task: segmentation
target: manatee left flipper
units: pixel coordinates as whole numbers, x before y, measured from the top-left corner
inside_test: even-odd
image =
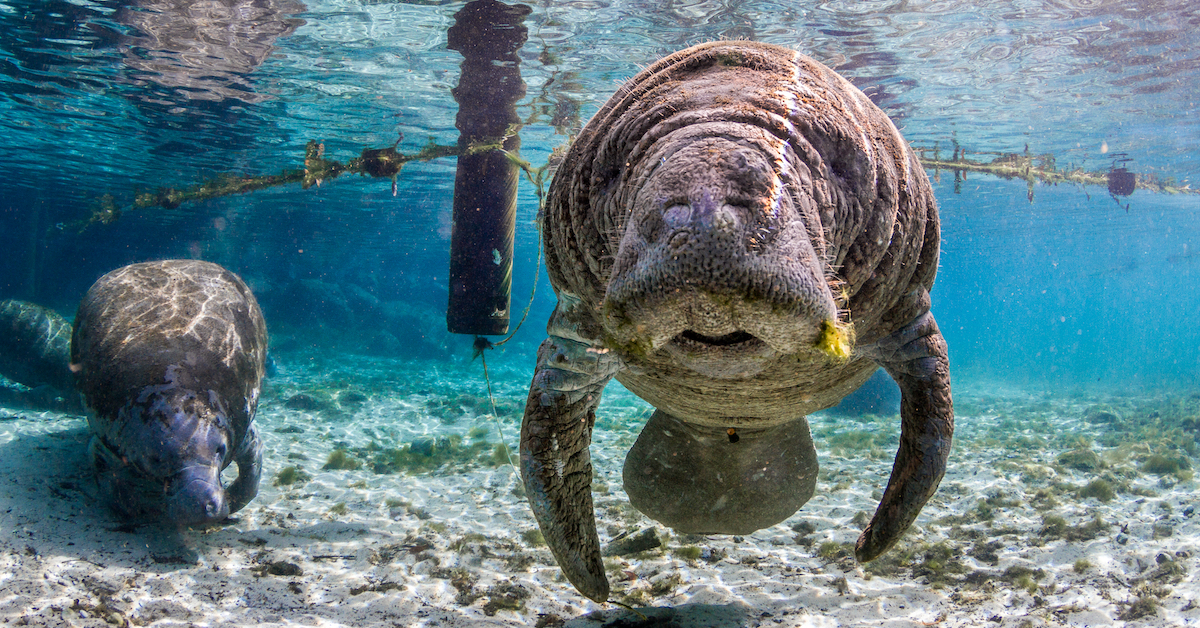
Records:
[[[925,503],[935,492],[945,472],[952,441],[954,421],[946,343],[931,313],[926,311],[906,326],[877,342],[868,352],[895,380],[901,390],[901,438],[889,483],[874,516],[857,541],[855,551],[857,559],[862,562],[873,560],[891,547],[914,521]]]
[[[257,430],[257,426],[251,424],[241,446],[235,454],[234,459],[238,467],[238,475],[235,481],[227,488],[226,495],[230,514],[236,512],[253,500],[257,494],[262,468],[263,445]]]
[[[591,494],[592,471],[589,448],[595,413],[603,388],[617,372],[619,360],[606,350],[594,348],[563,323],[560,311],[556,310],[549,326],[551,335],[539,348],[537,365],[527,400],[520,438],[521,473],[529,502],[548,545],[567,578],[580,592],[596,602],[608,601],[609,588],[601,559]]]

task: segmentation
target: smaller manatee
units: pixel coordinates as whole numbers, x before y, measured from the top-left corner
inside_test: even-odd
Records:
[[[71,324],[55,311],[35,304],[16,300],[0,300],[0,374],[13,381],[34,388],[47,385],[61,391],[74,391],[74,385],[68,366],[71,329]]]
[[[261,469],[262,445],[253,422],[259,395],[267,347],[266,327],[259,306],[243,281],[219,265],[195,260],[169,260],[129,265],[103,276],[89,289],[78,309],[71,344],[71,368],[89,409],[90,455],[99,486],[116,512],[126,519],[192,525],[218,522],[247,504],[257,493]],[[238,477],[226,490],[220,472],[232,462],[238,463]]]

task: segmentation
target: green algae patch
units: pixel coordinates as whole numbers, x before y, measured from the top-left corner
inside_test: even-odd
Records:
[[[1070,542],[1089,541],[1108,531],[1111,525],[1104,521],[1101,517],[1097,516],[1085,524],[1074,526],[1069,525],[1065,518],[1057,515],[1048,515],[1043,518],[1043,526],[1038,534],[1048,540],[1061,538]]]
[[[1102,502],[1108,502],[1115,498],[1116,493],[1111,483],[1107,479],[1100,478],[1090,482],[1079,489],[1077,493],[1080,499],[1095,498]]]
[[[1190,471],[1190,463],[1185,456],[1178,455],[1152,454],[1144,459],[1141,463],[1141,469],[1143,472],[1155,475],[1177,475],[1182,471]]]
[[[536,528],[531,528],[521,533],[522,540],[528,545],[532,547],[542,547],[547,545],[546,541],[540,529]]]
[[[286,466],[278,472],[273,482],[274,486],[290,486],[296,484],[304,484],[311,480],[312,476],[297,466]]]
[[[815,347],[820,352],[837,361],[844,361],[849,358],[854,341],[854,332],[852,324],[842,324],[832,320],[824,320],[822,324]]]
[[[1093,450],[1089,448],[1079,448],[1059,455],[1057,459],[1058,463],[1067,468],[1082,471],[1093,471],[1102,467],[1102,462],[1099,455]]]
[[[361,467],[361,462],[357,459],[349,455],[346,450],[340,449],[336,449],[330,453],[325,465],[321,468],[324,470],[355,470]]]
[[[435,438],[422,438],[400,447],[384,448],[375,443],[373,447],[361,448],[361,454],[368,459],[368,466],[375,474],[416,473],[429,472],[446,467],[464,470],[472,466],[481,464],[493,466],[506,463],[506,461],[494,461],[495,447],[486,441],[476,440],[468,445],[463,444],[461,436],[451,435]]]

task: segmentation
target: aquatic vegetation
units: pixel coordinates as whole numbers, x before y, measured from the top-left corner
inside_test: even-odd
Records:
[[[1091,562],[1085,558],[1080,558],[1074,562],[1073,567],[1073,571],[1078,574],[1082,574],[1086,572],[1093,567]]]
[[[1114,410],[1107,406],[1093,406],[1085,412],[1084,420],[1088,423],[1093,424],[1109,424],[1118,425],[1123,423],[1122,418]]]
[[[273,484],[276,486],[287,486],[306,483],[312,479],[312,476],[300,468],[295,466],[288,466],[281,469],[277,474]]]
[[[817,552],[817,556],[823,560],[828,561],[832,561],[853,556],[853,543],[839,543],[835,541],[824,541],[818,547]]]
[[[302,392],[289,397],[284,403],[284,407],[291,409],[314,412],[331,408],[333,404],[332,400],[327,394]]]
[[[485,439],[490,432],[490,428],[483,426],[475,426],[470,429],[467,434],[468,437],[474,440]]]
[[[698,560],[702,555],[702,551],[700,547],[693,545],[678,547],[672,550],[672,553],[683,560],[692,561]]]
[[[510,454],[509,449],[504,443],[495,445],[489,460],[492,465],[498,466],[512,463],[512,458]]]
[[[1041,579],[1046,575],[1043,569],[1034,569],[1018,565],[1014,565],[1006,569],[1001,578],[1011,583],[1014,587],[1025,590],[1032,595],[1037,592],[1038,588],[1037,581]]]
[[[1033,506],[1040,510],[1048,510],[1056,507],[1060,505],[1055,496],[1055,491],[1049,488],[1040,488],[1034,494],[1030,501]]]
[[[1089,448],[1080,448],[1060,454],[1057,459],[1058,463],[1068,468],[1083,471],[1093,471],[1101,467],[1102,463],[1100,457],[1095,451]]]
[[[488,537],[479,533],[468,533],[459,537],[449,544],[449,548],[454,551],[461,553],[469,544],[480,544],[488,541]]]
[[[602,548],[602,556],[626,556],[657,549],[663,545],[663,540],[659,537],[654,527],[646,527],[637,533],[618,537]]]
[[[360,468],[362,463],[351,455],[344,449],[336,449],[330,453],[326,463],[322,468],[324,470],[354,470]]]
[[[1118,618],[1123,621],[1132,621],[1156,615],[1159,605],[1157,598],[1147,594],[1146,596],[1140,597],[1118,614]]]
[[[524,600],[530,597],[529,591],[523,586],[510,581],[501,583],[487,589],[483,595],[488,598],[483,607],[484,615],[493,616],[500,610],[521,611],[524,607]]]
[[[1141,471],[1156,475],[1178,475],[1181,471],[1190,470],[1190,464],[1188,460],[1185,456],[1156,453],[1146,457],[1141,463]]]
[[[945,542],[941,542],[927,546],[919,553],[922,558],[921,562],[913,566],[913,575],[918,576],[923,576],[927,578],[932,588],[940,588],[952,580],[954,575],[965,573],[967,568],[961,561],[960,552],[957,548]]]
[[[796,523],[792,524],[791,529],[799,535],[802,536],[810,535],[816,531],[816,525],[812,522],[807,520],[803,520]]]
[[[975,509],[975,513],[979,520],[986,521],[994,519],[996,510],[1000,509],[1017,507],[1021,505],[1021,501],[1017,499],[1009,497],[1004,491],[993,491],[977,503]]]
[[[403,447],[395,448],[385,448],[377,445],[372,449],[360,448],[356,450],[369,460],[369,466],[375,474],[411,473],[420,473],[432,471],[448,465],[459,465],[464,467],[469,463],[487,464],[493,452],[488,442],[476,441],[467,446],[463,446],[461,436],[452,435],[447,437],[417,439]]]
[[[1099,478],[1090,482],[1086,485],[1078,490],[1078,496],[1082,499],[1091,498],[1095,498],[1103,502],[1110,501],[1117,495],[1111,483],[1103,478]]]
[[[521,537],[528,546],[535,547],[539,547],[546,546],[546,541],[540,529],[536,528],[532,528],[522,532]]]
[[[651,585],[650,594],[655,597],[661,597],[670,593],[682,582],[682,577],[678,572],[674,572],[657,580],[652,580]]]
[[[337,516],[341,516],[347,514],[349,510],[347,506],[344,502],[339,502],[333,506],[329,509],[329,513]]]
[[[1038,534],[1048,540],[1061,538],[1069,542],[1087,541],[1095,538],[1108,530],[1112,526],[1097,515],[1087,523],[1079,526],[1069,526],[1065,518],[1057,515],[1045,515],[1043,519],[1043,526]]]

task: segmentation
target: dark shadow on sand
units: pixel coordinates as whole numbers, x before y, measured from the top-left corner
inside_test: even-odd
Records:
[[[757,619],[762,613],[743,604],[734,603],[722,605],[689,604],[673,607],[656,607],[640,608],[636,610],[618,609],[597,611],[575,618],[564,623],[563,628],[747,628],[758,625]]]

